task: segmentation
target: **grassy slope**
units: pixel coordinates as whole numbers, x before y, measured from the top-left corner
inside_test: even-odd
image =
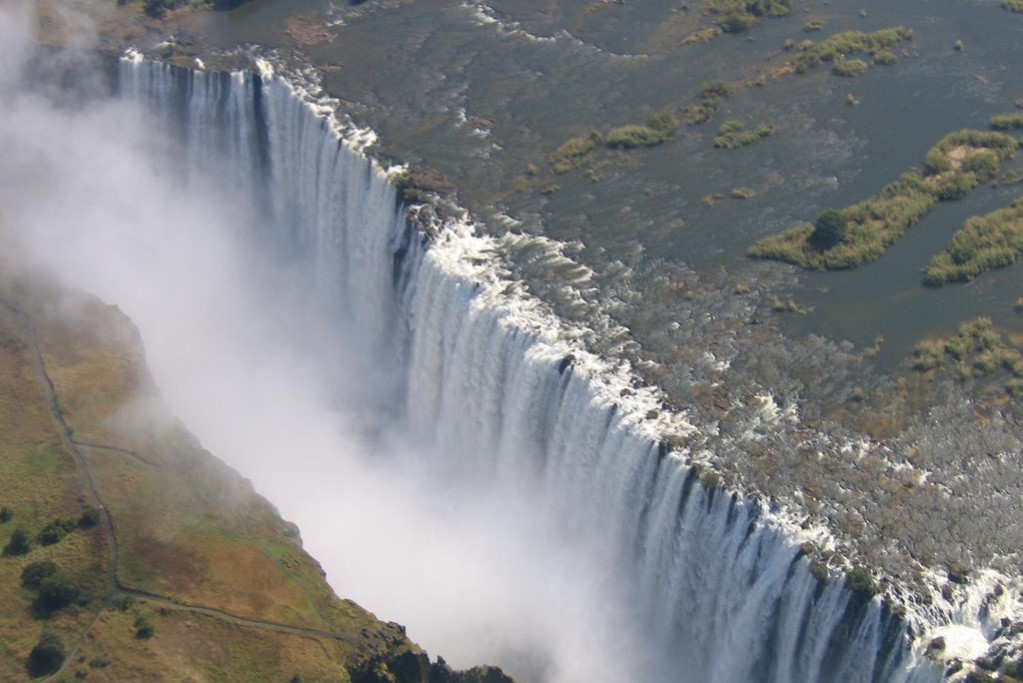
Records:
[[[22,317],[0,304],[0,505],[11,509],[14,518],[0,526],[0,545],[6,545],[14,529],[22,527],[33,536],[54,517],[80,514],[89,505],[105,504],[117,533],[117,586],[111,582],[110,536],[104,524],[73,531],[59,543],[45,547],[35,544],[27,555],[0,558],[0,681],[29,680],[24,663],[44,627],[60,634],[71,654],[55,681],[85,675],[93,681],[287,681],[300,674],[302,681],[349,680],[347,669],[364,672],[357,680],[389,680],[364,676],[376,661],[419,652],[396,624],[384,624],[353,603],[338,599],[323,579],[319,564],[302,550],[294,528],[238,474],[201,449],[194,437],[160,409],[133,327],[117,310],[85,297],[7,277],[0,262],[0,302],[28,314]],[[33,593],[19,586],[20,571],[29,563],[49,559],[84,582],[89,598],[45,620],[32,615]],[[37,347],[55,391],[64,424],[51,413],[44,381],[33,358]],[[262,623],[247,623],[145,597],[146,593]],[[143,403],[149,420],[133,420],[129,430],[122,415]],[[141,617],[153,624],[155,636],[136,639],[136,621]],[[74,452],[88,468],[100,500],[94,501]],[[70,445],[60,439],[65,425],[72,436]],[[421,679],[418,674],[396,676],[397,681]]]

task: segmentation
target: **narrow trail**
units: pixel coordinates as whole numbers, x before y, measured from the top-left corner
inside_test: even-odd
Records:
[[[293,626],[280,623],[243,617],[212,607],[191,604],[124,585],[119,577],[119,550],[114,519],[105,505],[97,487],[88,461],[82,453],[81,448],[114,452],[133,458],[152,467],[166,468],[166,465],[157,464],[130,450],[88,442],[79,442],[74,439],[72,430],[68,425],[51,377],[48,373],[38,340],[37,330],[31,315],[5,300],[0,299],[0,305],[21,320],[25,327],[28,345],[36,373],[44,388],[50,413],[57,425],[62,445],[71,456],[93,502],[101,513],[101,523],[109,549],[108,567],[106,573],[108,595],[101,608],[81,633],[65,659],[65,666],[42,680],[45,683],[56,680],[70,662],[74,662],[81,645],[102,614],[118,597],[128,596],[171,609],[216,618],[235,625],[302,637],[341,642],[357,645],[365,643],[365,639],[319,629]]]

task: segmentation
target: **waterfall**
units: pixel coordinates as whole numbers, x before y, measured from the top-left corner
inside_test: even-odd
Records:
[[[315,275],[317,296],[334,312],[363,332],[371,348],[401,365],[401,420],[414,439],[431,442],[439,460],[430,466],[452,471],[526,501],[550,527],[547,533],[579,546],[590,561],[607,566],[627,595],[633,611],[630,623],[656,655],[648,673],[656,681],[731,683],[917,683],[940,680],[942,671],[921,659],[908,625],[879,601],[853,592],[840,580],[818,581],[802,553],[801,540],[781,512],[737,493],[701,484],[700,473],[660,443],[641,406],[655,404],[652,394],[633,388],[625,371],[579,348],[555,318],[503,275],[494,253],[497,238],[478,235],[466,222],[450,221],[431,242],[415,231],[385,170],[358,149],[366,134],[337,116],[332,107],[261,65],[259,72],[217,73],[176,68],[127,55],[120,65],[120,93],[148,104],[182,146],[185,168],[223,167],[223,181],[270,217],[268,240]]]

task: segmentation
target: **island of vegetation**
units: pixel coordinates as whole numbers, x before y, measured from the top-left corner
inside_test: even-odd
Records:
[[[553,172],[558,175],[563,175],[581,167],[592,161],[594,152],[603,147],[610,149],[630,149],[661,145],[673,136],[680,126],[680,120],[671,112],[660,112],[651,115],[644,124],[631,124],[613,128],[604,137],[597,130],[592,130],[586,135],[572,138],[561,145],[549,156],[548,161]]]
[[[799,54],[786,64],[786,70],[803,73],[825,63],[832,64],[832,72],[841,76],[855,76],[866,72],[869,67],[866,61],[859,59],[849,59],[851,55],[869,55],[874,63],[885,65],[893,64],[898,60],[897,56],[891,49],[900,42],[911,40],[913,36],[913,30],[900,26],[881,30],[871,33],[852,31],[835,34],[818,43],[808,39],[798,45]]]
[[[1019,199],[1010,207],[981,216],[971,217],[953,237],[948,247],[933,258],[925,270],[925,285],[939,286],[955,282],[971,281],[988,270],[1005,267],[1015,263],[1023,253],[1023,199]]]
[[[923,171],[915,170],[905,173],[874,197],[842,209],[832,209],[822,212],[813,224],[802,224],[780,234],[767,237],[753,244],[747,252],[751,257],[784,261],[807,269],[828,270],[853,268],[880,258],[889,246],[932,210],[937,202],[961,199],[982,182],[990,180],[997,175],[1003,162],[1013,156],[1019,144],[1016,138],[1000,132],[964,130],[946,136],[925,155]]]

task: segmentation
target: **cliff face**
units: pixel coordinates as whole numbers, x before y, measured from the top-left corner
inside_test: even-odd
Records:
[[[353,602],[339,599],[325,582],[320,565],[302,549],[298,533],[246,480],[212,456],[167,412],[148,374],[136,328],[115,308],[40,280],[11,274],[9,264],[0,277],[0,492],[0,544],[5,547],[0,563],[0,679],[15,681],[50,673],[102,681],[231,681],[494,682],[511,680],[492,667],[456,673],[441,662],[432,664],[398,624],[382,622]]]

